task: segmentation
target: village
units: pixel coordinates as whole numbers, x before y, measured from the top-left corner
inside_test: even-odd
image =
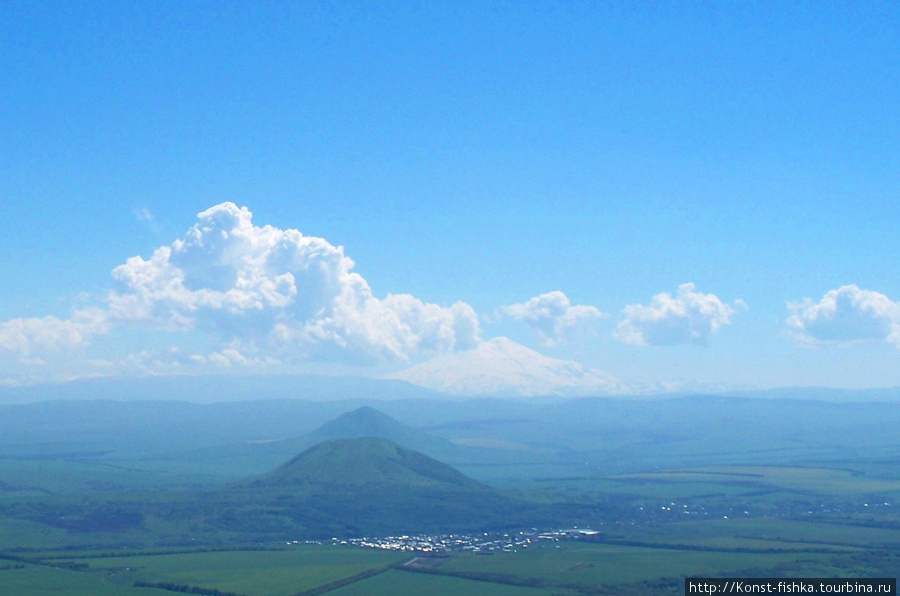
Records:
[[[588,528],[574,528],[546,531],[539,531],[535,529],[510,533],[486,533],[475,535],[457,534],[435,535],[405,535],[374,538],[368,537],[344,539],[333,538],[329,541],[288,541],[287,545],[310,544],[331,544],[337,546],[352,546],[385,550],[413,552],[437,556],[443,553],[456,552],[472,552],[476,554],[492,554],[496,552],[515,552],[521,548],[528,548],[538,544],[549,544],[581,539],[598,537],[601,532]]]

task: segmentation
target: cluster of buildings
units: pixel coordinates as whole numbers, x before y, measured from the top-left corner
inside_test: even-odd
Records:
[[[329,543],[335,545],[345,545],[386,550],[403,551],[434,555],[452,552],[472,552],[478,554],[492,554],[496,552],[515,552],[520,548],[527,548],[541,544],[549,544],[570,540],[599,536],[599,531],[582,528],[542,531],[534,529],[526,531],[499,533],[486,533],[474,535],[455,534],[443,535],[406,535],[375,538],[371,537],[343,539],[333,538]],[[321,544],[321,542],[307,541],[303,543]],[[297,540],[287,544],[301,544]]]

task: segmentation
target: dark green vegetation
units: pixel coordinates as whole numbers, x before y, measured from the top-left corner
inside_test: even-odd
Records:
[[[310,594],[505,594],[680,593],[686,575],[894,577],[900,567],[900,406],[895,403],[854,403],[699,397],[640,401],[589,399],[542,404],[492,400],[361,402],[256,401],[199,405],[181,402],[49,402],[0,407],[0,595],[77,594],[117,595],[195,593],[252,596]],[[469,551],[438,557],[331,544],[331,537],[508,532],[510,546],[485,555]],[[601,534],[577,539],[561,537],[525,540],[517,533],[575,526],[596,528]]]
[[[411,533],[445,533],[519,527],[540,513],[541,507],[509,496],[469,478],[450,466],[385,439],[375,438],[331,439],[315,445],[271,472],[205,494],[204,510],[213,502],[219,510],[208,523],[216,528],[259,534],[264,527],[270,531],[259,539],[315,538],[366,536]]]

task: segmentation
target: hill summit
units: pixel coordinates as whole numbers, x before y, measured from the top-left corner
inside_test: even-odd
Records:
[[[451,444],[444,439],[430,435],[402,423],[388,415],[368,406],[364,406],[343,414],[325,423],[314,431],[303,437],[304,441],[309,441],[311,445],[329,440],[372,437],[390,440],[405,447],[425,452],[445,449]]]
[[[349,412],[344,413],[320,426],[312,435],[321,435],[330,438],[355,438],[370,437],[389,438],[389,435],[402,434],[407,434],[412,430],[391,417],[370,406],[363,406]]]
[[[309,448],[324,442],[340,439],[373,438],[385,439],[398,444],[408,449],[414,450],[444,461],[458,459],[459,448],[448,440],[441,437],[435,436],[406,425],[388,415],[368,406],[363,406],[327,421],[315,430],[303,436],[283,442],[278,445],[279,451],[283,452],[289,449],[294,453],[301,453]]]

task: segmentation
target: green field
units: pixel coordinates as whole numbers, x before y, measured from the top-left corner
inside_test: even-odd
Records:
[[[164,591],[134,585],[177,585],[249,596],[295,596],[317,588],[327,594],[415,594],[426,590],[431,594],[500,594],[519,595],[580,594],[627,586],[632,593],[657,593],[661,590],[676,593],[686,575],[715,575],[792,574],[802,576],[846,576],[859,570],[841,567],[841,559],[833,554],[804,552],[784,553],[701,551],[595,543],[566,542],[562,544],[487,555],[459,554],[441,559],[422,559],[415,556],[347,546],[300,546],[285,550],[214,552],[65,559],[46,559],[41,566],[11,562],[0,571],[0,595],[33,596],[56,593],[122,596],[140,594],[155,595]],[[53,566],[79,566],[74,570]]]
[[[137,582],[186,584],[252,596],[288,596],[367,571],[381,568],[402,561],[405,557],[400,554],[369,549],[298,545],[286,550],[258,551],[210,552],[148,556],[78,559],[70,562],[89,564],[89,573],[101,574],[115,584],[127,586]]]
[[[578,591],[554,588],[537,588],[504,584],[437,575],[429,575],[398,570],[393,570],[384,574],[329,592],[329,596],[419,596],[423,594],[440,595],[464,594],[470,596],[578,596]]]
[[[171,596],[172,592],[160,590],[117,585],[102,575],[39,566],[25,565],[24,568],[0,570],[0,596],[141,596]]]

